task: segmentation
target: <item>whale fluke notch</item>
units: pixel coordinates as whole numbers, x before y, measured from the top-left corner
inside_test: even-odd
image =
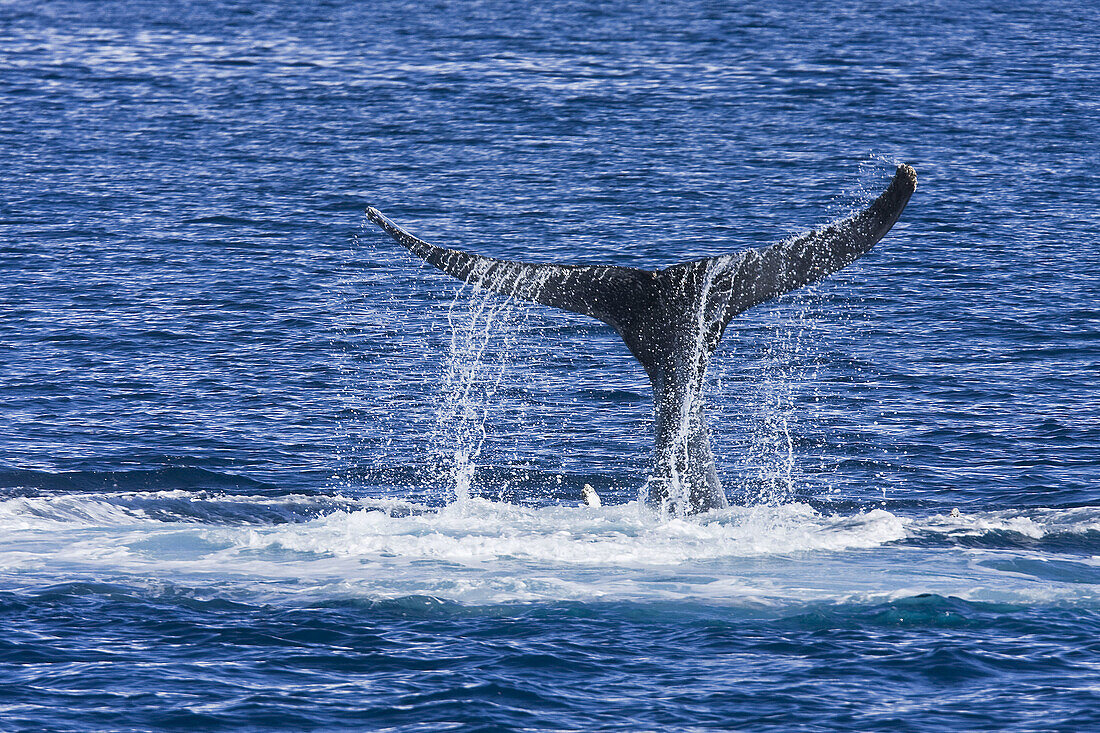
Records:
[[[420,258],[461,281],[505,295],[594,317],[614,327],[648,374],[655,394],[655,470],[649,481],[650,500],[678,513],[695,513],[729,505],[716,474],[701,396],[702,385],[709,359],[731,319],[747,309],[814,282],[849,265],[872,248],[896,223],[917,185],[914,168],[900,164],[889,187],[866,208],[817,229],[785,239],[773,245],[686,262],[654,271],[615,266],[584,266],[514,262],[431,245],[400,228],[373,207],[367,209],[367,218]]]

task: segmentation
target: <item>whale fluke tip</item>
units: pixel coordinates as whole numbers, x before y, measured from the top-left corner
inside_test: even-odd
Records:
[[[911,166],[907,164],[900,164],[897,169],[897,176],[901,178],[907,182],[912,190],[915,190],[917,183],[917,177],[915,169]]]
[[[410,246],[404,239],[410,238],[407,234],[402,233],[396,225],[389,221],[385,215],[377,209],[372,206],[368,206],[365,213],[367,219],[374,224],[391,234],[391,236],[397,237],[399,242],[406,246]]]

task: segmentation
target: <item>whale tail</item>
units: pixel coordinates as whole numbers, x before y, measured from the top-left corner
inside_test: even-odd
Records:
[[[461,281],[505,295],[593,317],[613,326],[645,369],[654,388],[655,405],[656,466],[649,483],[651,500],[679,513],[692,513],[729,505],[716,475],[700,392],[708,362],[732,317],[752,307],[819,280],[851,263],[871,249],[897,221],[917,185],[914,169],[900,164],[888,188],[866,208],[827,225],[765,247],[696,260],[653,271],[614,266],[582,266],[526,263],[496,259],[427,243],[399,227],[373,207],[367,209],[367,218],[420,258]]]

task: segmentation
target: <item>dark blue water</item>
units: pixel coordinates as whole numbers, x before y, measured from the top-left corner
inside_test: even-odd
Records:
[[[0,5],[0,704],[1,730],[1084,730],[1100,727],[1100,214],[1100,11],[1093,3],[743,4],[737,8],[684,3],[8,3]],[[415,262],[362,218],[370,204],[430,241],[512,259],[656,267],[772,242],[858,208],[885,186],[897,161],[913,164],[921,182],[901,221],[870,255],[822,284],[750,311],[733,322],[712,365],[708,396],[721,475],[736,508],[696,519],[661,518],[636,500],[651,461],[649,384],[613,331],[592,320],[470,292]],[[602,510],[579,505],[585,482],[601,492]]]

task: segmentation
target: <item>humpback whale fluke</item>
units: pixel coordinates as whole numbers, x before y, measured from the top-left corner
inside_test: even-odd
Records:
[[[768,246],[683,263],[655,271],[615,266],[578,266],[513,262],[431,245],[400,228],[372,207],[367,209],[367,217],[415,255],[459,280],[509,296],[591,316],[613,326],[650,377],[655,399],[655,468],[649,482],[650,500],[676,513],[695,513],[729,506],[715,470],[701,393],[708,362],[731,319],[739,313],[840,270],[870,250],[895,224],[916,187],[916,173],[909,165],[900,165],[889,187],[866,208],[827,225]]]

